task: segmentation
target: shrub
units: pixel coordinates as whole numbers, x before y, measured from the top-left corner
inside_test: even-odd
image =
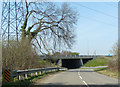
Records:
[[[108,68],[113,71],[118,71],[118,57],[116,56],[114,56],[112,60],[110,60],[108,64]]]
[[[4,43],[3,41],[2,49],[2,53],[3,67],[4,68],[15,70],[16,68],[16,70],[20,69],[24,69],[37,68],[45,67],[45,66],[47,63],[39,58],[38,57],[37,53],[36,52],[33,48],[31,44],[27,38],[25,39],[20,41],[12,40],[9,41],[9,45],[8,43]]]

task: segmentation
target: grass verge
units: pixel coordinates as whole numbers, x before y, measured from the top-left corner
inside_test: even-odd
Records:
[[[118,72],[116,71],[110,70],[112,69],[104,68],[98,68],[93,70],[101,74],[103,74],[108,76],[113,77],[118,79]]]

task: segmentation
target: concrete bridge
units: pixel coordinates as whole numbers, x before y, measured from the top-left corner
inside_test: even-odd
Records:
[[[87,62],[90,60],[94,59],[95,58],[103,56],[103,57],[107,55],[63,55],[65,56],[62,55],[60,56],[41,56],[42,59],[47,60],[51,60],[51,61],[56,63],[58,66],[61,62],[62,65],[60,66],[65,67],[71,69],[78,68],[82,66]]]

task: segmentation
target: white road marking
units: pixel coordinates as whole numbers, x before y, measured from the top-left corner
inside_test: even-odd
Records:
[[[82,79],[82,75],[81,77],[80,72],[78,72],[79,78]],[[83,83],[88,87],[89,87],[85,81],[83,79]]]
[[[83,81],[84,84],[88,87],[89,87],[85,81]]]
[[[82,77],[80,75],[79,77],[82,79]]]

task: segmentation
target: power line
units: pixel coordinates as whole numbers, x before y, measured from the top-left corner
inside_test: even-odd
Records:
[[[119,7],[108,3],[105,3],[106,5],[111,6],[117,8]]]
[[[89,7],[76,3],[72,3],[74,4],[88,9],[93,11],[104,15],[107,16],[117,19],[119,18],[114,16],[103,12]]]
[[[95,19],[88,17],[84,16],[80,16],[80,17],[92,20],[93,21],[94,21],[105,24],[109,25],[113,27],[115,27],[115,25],[108,23],[105,22],[100,20]]]

